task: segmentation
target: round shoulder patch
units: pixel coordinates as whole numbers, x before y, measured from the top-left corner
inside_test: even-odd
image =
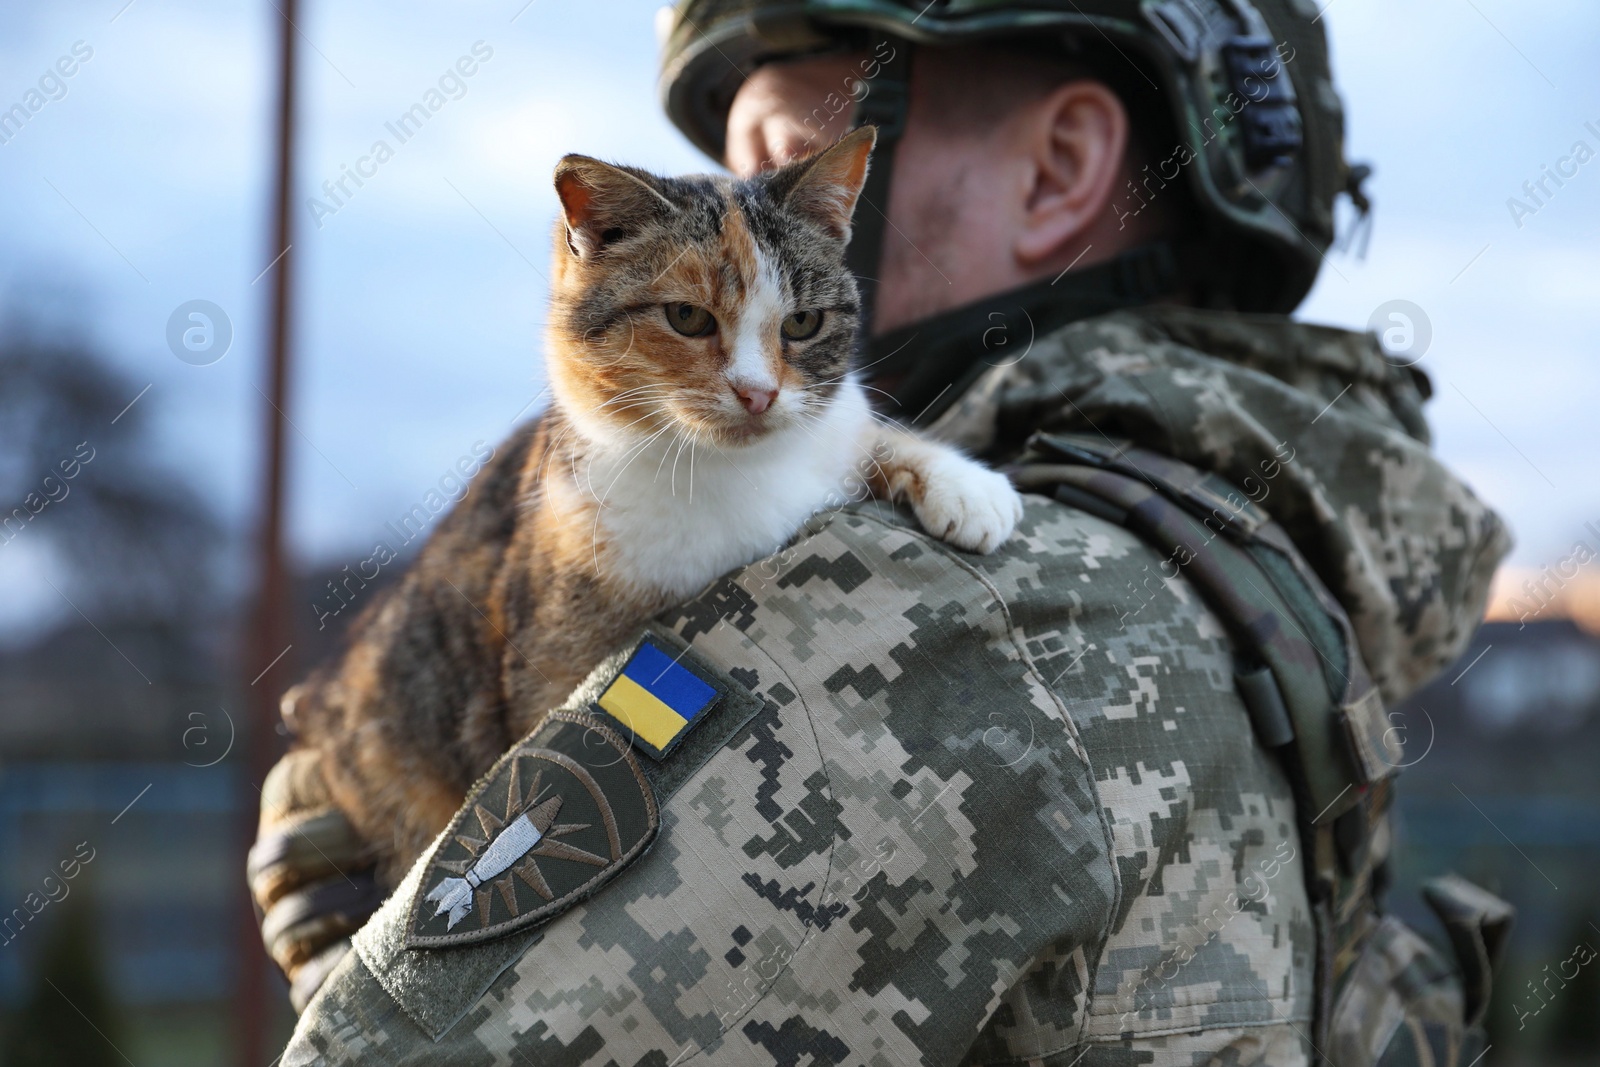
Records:
[[[434,948],[491,940],[548,920],[587,897],[645,851],[660,827],[656,798],[627,741],[597,717],[586,713],[554,712],[542,726],[510,750],[474,788],[429,860],[407,919],[407,947]]]

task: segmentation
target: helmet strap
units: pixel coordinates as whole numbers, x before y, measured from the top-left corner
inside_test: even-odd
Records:
[[[876,299],[896,145],[906,126],[909,97],[912,44],[904,39],[874,31],[866,42],[874,59],[887,53],[890,58],[878,60],[880,71],[866,82],[867,90],[853,112],[852,129],[868,125],[877,126],[877,138],[866,182],[859,198],[845,262],[858,281],[863,329],[869,324]]]
[[[939,418],[985,370],[1024,359],[1035,341],[1071,322],[1153,302],[1179,291],[1183,282],[1178,257],[1170,243],[1159,241],[1124,252],[1115,259],[988,297],[870,339],[861,369],[873,384],[894,401],[889,415],[911,426],[925,426]]]
[[[1161,241],[1124,252],[1116,259],[998,294],[877,337],[869,336],[876,301],[896,150],[907,123],[913,43],[875,30],[866,43],[880,67],[853,113],[852,128],[875,125],[878,135],[867,179],[859,198],[845,262],[857,279],[860,296],[861,349],[866,353],[863,370],[893,398],[898,409],[893,416],[911,425],[928,425],[953,403],[978,375],[992,366],[1020,358],[1030,339],[1076,320],[1147,303],[1178,292],[1182,283],[1178,259],[1171,245]]]

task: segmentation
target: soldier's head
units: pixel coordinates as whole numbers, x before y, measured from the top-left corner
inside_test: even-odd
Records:
[[[1160,163],[1152,145],[1163,142],[1161,118],[1132,87],[1118,87],[1095,68],[1056,52],[1010,44],[966,44],[919,48],[911,68],[905,128],[895,148],[887,213],[892,224],[882,241],[874,327],[879,333],[1070,268],[1094,266],[1159,237],[1180,235],[1193,214],[1183,187],[1155,180],[1140,186],[1141,169]],[[744,175],[814,151],[849,129],[853,108],[839,106],[853,94],[872,92],[870,51],[774,60],[752,71],[736,92],[727,118],[724,163]]]
[[[1328,71],[1325,37],[1308,0],[786,0],[681,0],[666,29],[662,90],[669,114],[696,144],[740,175],[815,151],[859,123],[881,127],[874,174],[857,210],[857,273],[870,281],[874,334],[1062,275],[1061,291],[1119,288],[1123,304],[1170,298],[1242,310],[1289,311],[1305,296],[1333,234],[1333,198],[1352,183],[1342,152],[1342,113]]]

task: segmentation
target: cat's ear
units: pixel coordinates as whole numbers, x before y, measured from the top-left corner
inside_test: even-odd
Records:
[[[570,154],[561,159],[554,171],[555,188],[562,204],[569,248],[583,259],[599,252],[607,245],[628,235],[642,224],[674,211],[675,207],[650,181],[647,175],[581,155]]]
[[[867,176],[869,156],[876,142],[876,128],[867,126],[853,131],[823,152],[780,169],[768,178],[774,192],[787,208],[813,220],[831,235],[847,242],[851,232],[851,218]]]

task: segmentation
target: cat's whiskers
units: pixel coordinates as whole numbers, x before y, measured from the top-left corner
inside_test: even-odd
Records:
[[[818,388],[837,383],[847,378],[858,369],[846,366],[846,369],[836,376],[820,379],[813,383],[811,387]],[[868,364],[869,367],[876,364]]]
[[[689,455],[688,494],[688,501],[693,502],[693,487],[694,467],[696,455],[696,441],[691,434],[686,443]],[[674,496],[675,494],[675,477],[677,461],[675,459],[673,472],[674,480]],[[683,451],[680,447],[680,456]]]
[[[520,502],[520,506],[525,509],[536,507],[544,495],[544,486],[550,481],[553,464],[564,456],[571,459],[561,447],[572,432],[570,425],[563,425],[545,448],[540,460],[541,469],[531,492]]]
[[[578,434],[578,427],[575,421],[569,419],[561,428],[560,432],[551,442],[546,451],[545,467],[540,476],[539,483],[541,487],[550,474],[550,464],[565,454],[569,462],[571,480],[575,485],[583,479],[578,470],[578,462],[583,450],[575,448],[569,449],[564,447],[570,439]],[[648,412],[623,428],[625,430],[650,417],[657,412]],[[657,410],[662,411],[666,410],[665,405],[659,405]],[[656,386],[643,386],[638,389],[653,388]],[[592,412],[605,404],[601,403]]]
[[[668,384],[663,382],[647,382],[647,383],[622,391],[601,402],[590,409],[591,413],[596,412],[612,404],[624,399],[653,392],[658,393],[670,391],[672,387]]]
[[[876,392],[888,399],[898,404],[898,399],[888,392],[882,389],[868,385],[862,384],[861,387],[862,389],[869,392]]]
[[[671,398],[666,396],[651,396],[637,398],[616,408],[613,413],[620,415],[644,408],[643,414],[614,431],[618,434],[624,434],[640,423],[658,416],[664,416],[672,422],[671,406],[666,402]]]
[[[918,338],[914,335],[900,346],[876,360],[860,367],[850,367],[838,377],[842,378],[852,372],[860,373],[892,357],[911,344]]]
[[[806,392],[799,409],[814,421],[819,421],[828,408],[834,401],[834,397],[822,397]],[[892,429],[905,429],[890,417],[880,413],[868,406],[865,410],[865,414],[874,421]],[[861,389],[884,392],[862,384]]]
[[[867,462],[852,469],[852,477],[859,477],[865,487],[870,477],[867,467],[881,479],[887,480],[887,474],[874,450],[864,444],[857,443],[856,447]],[[892,429],[900,429],[892,420],[867,408],[866,413],[869,417]],[[798,420],[794,423],[821,445],[822,439],[807,426],[803,420]],[[813,416],[815,421],[821,421],[821,410]]]
[[[891,417],[874,411],[869,408],[867,414],[874,421],[889,429],[903,430],[905,428]]]
[[[813,423],[820,423],[832,405],[835,397],[821,397],[807,391],[803,395],[798,407],[799,415],[796,423],[804,423],[808,420]]]
[[[721,448],[714,439],[693,439],[694,429],[688,426],[684,432],[691,436],[691,471],[694,454],[693,448],[702,442],[722,459],[726,467],[731,470],[747,483],[753,491],[759,493],[760,489],[748,476],[736,460],[740,450]],[[671,451],[671,445],[663,452],[662,464],[664,465],[667,453]],[[657,477],[659,477],[660,465],[658,465]]]
[[[661,429],[646,437],[627,452],[622,466],[608,487],[604,495],[598,498],[591,534],[592,557],[596,574],[600,575],[601,571],[598,554],[600,521],[605,511],[610,493],[627,469],[651,443],[673,428],[670,423]],[[591,494],[593,493],[593,460],[591,459],[588,478]]]
[[[671,492],[674,497],[676,496],[676,469],[678,462],[682,455],[683,451],[685,438],[680,438],[678,445],[676,454],[672,465],[671,478]]]
[[[689,392],[680,394],[680,401],[676,415],[688,433],[699,442],[723,451],[719,446],[722,438],[733,436],[725,427],[725,416],[715,405],[706,403],[703,396]]]
[[[604,494],[595,496],[598,506],[603,509],[611,491],[627,469],[650,444],[670,430],[674,428],[673,423],[669,421],[666,425],[647,435],[631,446],[623,453],[621,466]],[[588,470],[588,482],[591,494],[594,495],[593,474],[594,461],[592,458]]]
[[[680,427],[678,431],[678,437],[675,438],[673,443],[663,449],[660,461],[658,463],[658,468],[652,480],[654,482],[658,482],[660,473],[664,467],[667,456],[671,453],[672,447],[683,434],[689,432],[686,428]]]
[[[589,414],[596,414],[614,404],[618,405],[611,414],[621,413],[639,407],[644,404],[668,398],[673,394],[669,386],[663,385],[649,385],[638,387],[613,397],[597,405],[590,410]],[[657,404],[655,410],[666,410],[665,404]],[[630,428],[635,423],[629,423]]]
[[[820,445],[823,444],[822,438],[807,425],[804,419],[797,419],[793,424]],[[814,419],[814,421],[820,421],[820,412]]]
[[[570,468],[570,481],[576,485],[582,485],[587,479],[590,496],[596,495],[592,479],[587,477],[577,469],[580,459],[588,459],[590,471],[595,458],[589,449],[575,447],[566,450]],[[579,435],[578,426],[570,421],[557,443],[561,443],[570,437]],[[624,430],[651,417],[655,412],[648,412],[628,425]],[[558,454],[556,446],[552,445],[550,451],[552,459]],[[547,467],[545,475],[549,473]]]
[[[663,389],[659,387],[651,388],[641,387],[624,394],[619,394],[590,408],[587,414],[594,415],[614,406],[621,410],[634,406],[641,400],[653,399],[663,395]]]
[[[672,421],[670,408],[666,403],[652,397],[645,398],[639,402],[654,402],[654,406],[643,415],[618,429],[619,436],[638,424],[659,414],[665,413],[668,417],[669,425]],[[639,406],[635,404],[627,407],[634,407]]]

